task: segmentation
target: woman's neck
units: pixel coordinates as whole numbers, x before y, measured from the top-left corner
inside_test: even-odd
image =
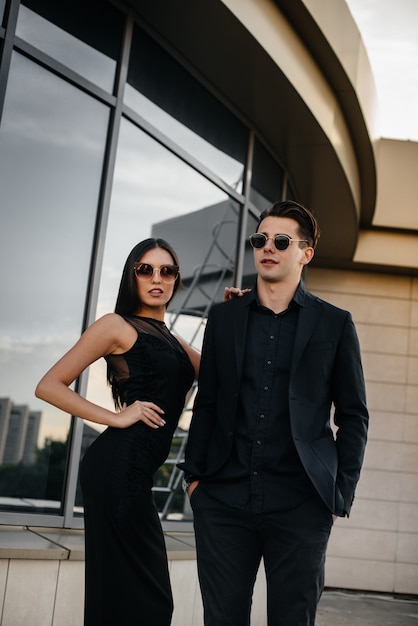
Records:
[[[140,306],[135,313],[136,315],[149,318],[154,319],[158,321],[164,322],[165,318],[165,314],[166,310],[165,307],[148,307]]]

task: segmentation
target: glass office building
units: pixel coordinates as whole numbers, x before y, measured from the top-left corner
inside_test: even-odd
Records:
[[[38,378],[76,341],[82,330],[98,316],[113,309],[123,264],[132,246],[156,232],[178,248],[186,288],[168,317],[176,331],[199,347],[204,326],[204,314],[211,302],[221,299],[224,286],[241,282],[245,269],[245,241],[261,208],[284,194],[288,184],[286,169],[245,117],[171,48],[137,15],[123,11],[118,4],[97,0],[79,1],[27,0],[2,4],[0,102],[1,274],[1,397],[0,519],[5,522],[41,523],[76,527],[82,523],[82,503],[77,484],[78,464],[83,450],[96,437],[99,430],[40,402],[33,395]],[[101,362],[73,385],[90,400],[112,406]],[[167,485],[174,463],[159,478],[161,508],[165,505]]]

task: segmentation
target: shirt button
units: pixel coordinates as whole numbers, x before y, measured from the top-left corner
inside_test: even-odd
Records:
[[[267,365],[270,366],[272,362],[269,360],[268,362],[267,360]]]
[[[264,419],[265,417],[264,413],[263,415],[262,413],[260,416],[260,419]]]
[[[269,389],[268,386],[265,386],[264,389],[266,391],[270,390]]]
[[[256,472],[255,470],[253,473],[254,476],[257,476],[258,474],[257,470]]]
[[[257,445],[261,445],[261,441],[259,440],[256,441]]]
[[[270,338],[272,340],[274,340],[275,336],[274,338],[274,335],[271,335]]]

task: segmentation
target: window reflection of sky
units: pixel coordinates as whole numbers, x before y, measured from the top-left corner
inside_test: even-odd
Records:
[[[42,51],[107,91],[112,91],[116,67],[116,61],[60,28],[21,4],[19,11],[16,33],[19,37],[30,43]]]
[[[136,243],[149,236],[154,223],[206,207],[226,199],[226,194],[159,144],[128,121],[123,119],[121,127],[106,240],[99,301],[99,313],[102,314],[113,309],[123,265],[129,252]],[[181,260],[181,255],[187,254],[187,250],[178,251]]]
[[[2,289],[0,336],[1,397],[9,397],[17,404],[27,403],[31,409],[43,410],[41,438],[52,434],[64,439],[69,420],[57,419],[57,411],[34,397],[34,388],[41,375],[63,354],[78,337],[82,322],[108,117],[107,108],[16,52],[13,56],[0,133],[0,187],[2,191],[0,242],[0,282]]]
[[[136,243],[151,235],[152,225],[163,220],[189,213],[226,200],[227,195],[147,135],[135,127],[128,120],[123,120],[121,128],[105,247],[100,285],[97,317],[113,310],[124,263],[130,251]],[[102,362],[90,367],[88,390],[88,398],[111,408],[110,394],[105,382],[105,369]],[[178,330],[186,339],[188,334],[193,334],[196,326],[196,319],[190,318],[178,322]],[[187,249],[177,250],[181,265],[187,254]]]
[[[0,281],[2,292],[2,305],[0,313],[0,397],[8,397],[16,405],[27,404],[31,411],[40,411],[42,415],[39,445],[43,446],[46,437],[63,441],[67,438],[71,417],[34,397],[34,389],[42,374],[73,345],[80,335],[85,304],[109,113],[107,107],[16,51],[12,59],[0,134],[0,186],[2,193],[0,239]],[[187,264],[199,264],[212,242],[213,226],[220,219],[217,210],[228,216],[223,220],[222,243],[230,255],[210,265],[212,272],[225,262],[231,277],[240,205],[215,185],[126,119],[122,119],[101,276],[97,317],[113,310],[123,265],[130,250],[139,241],[151,235],[152,226],[159,224],[164,238],[173,237],[184,273]],[[127,85],[125,103],[191,156],[205,171],[209,170],[238,192],[242,194],[244,163],[246,159],[248,131],[214,96],[207,96],[203,87],[190,83],[183,70],[185,90],[175,90],[183,99],[166,102],[164,88],[159,94],[160,74],[150,71],[159,80],[147,86],[157,85],[157,102],[167,106],[165,111]],[[16,36],[105,90],[112,91],[122,30],[123,16],[100,10],[93,29],[84,18],[81,29],[70,20],[67,27],[64,5],[52,3],[52,23],[20,4]],[[103,359],[89,368],[88,399],[112,409],[111,395],[106,383],[106,365]],[[166,314],[168,324],[175,318],[174,332],[200,349],[205,323],[198,316]],[[184,219],[177,222],[177,235],[184,224],[187,234],[175,240],[172,224],[180,215]],[[114,41],[105,34],[110,23]],[[4,10],[5,0],[0,0],[0,19]],[[206,216],[200,224],[200,212]]]
[[[178,144],[219,176],[224,181],[240,193],[242,189],[243,164],[227,154],[221,151],[156,105],[128,83],[125,88],[125,100],[126,104]]]
[[[34,398],[34,388],[41,375],[76,341],[80,333],[89,266],[108,113],[104,106],[19,54],[14,52],[0,134],[0,183],[2,190],[2,228],[0,232],[0,277],[3,299],[0,327],[0,367],[3,372],[0,395],[42,411],[41,443],[46,435],[65,440],[70,418]],[[131,248],[140,240],[149,236],[154,223],[214,205],[227,199],[226,194],[128,121],[122,120],[100,289],[98,316],[113,310],[123,264]],[[22,6],[20,10],[17,35],[104,87],[111,88],[115,62]],[[243,165],[216,148],[127,86],[131,91],[130,107],[139,108],[143,116],[231,185],[241,189]],[[110,395],[105,382],[105,369],[102,364],[90,368],[89,397],[111,407]],[[186,338],[195,334],[196,318],[177,319],[177,331]],[[33,274],[28,270],[33,259],[36,269]],[[180,262],[188,250],[179,250]],[[25,250],[24,255],[16,255],[17,248]]]

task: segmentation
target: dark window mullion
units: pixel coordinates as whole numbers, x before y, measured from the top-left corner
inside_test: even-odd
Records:
[[[248,144],[244,178],[244,203],[241,209],[241,213],[239,221],[239,226],[237,234],[237,252],[235,264],[235,270],[233,280],[234,286],[242,287],[242,283],[244,271],[245,248],[248,216],[250,196],[250,191],[252,179],[253,162],[254,158],[254,143],[255,145],[254,131],[250,129],[248,140]]]
[[[104,158],[100,191],[89,278],[83,324],[83,330],[89,326],[95,319],[99,288],[101,270],[109,211],[119,132],[122,114],[123,94],[126,81],[133,25],[131,18],[127,17],[115,82],[116,103],[110,114],[108,133]],[[70,527],[79,526],[80,520],[74,518],[74,508],[81,451],[83,424],[82,420],[73,417],[66,487],[64,497],[64,527]],[[88,376],[87,372],[83,372],[76,383],[76,391],[85,397],[87,390]]]
[[[16,29],[20,0],[10,0],[10,3],[6,4],[4,17],[5,35],[0,62],[0,124],[1,124],[5,95],[9,73],[13,48],[14,37]]]

